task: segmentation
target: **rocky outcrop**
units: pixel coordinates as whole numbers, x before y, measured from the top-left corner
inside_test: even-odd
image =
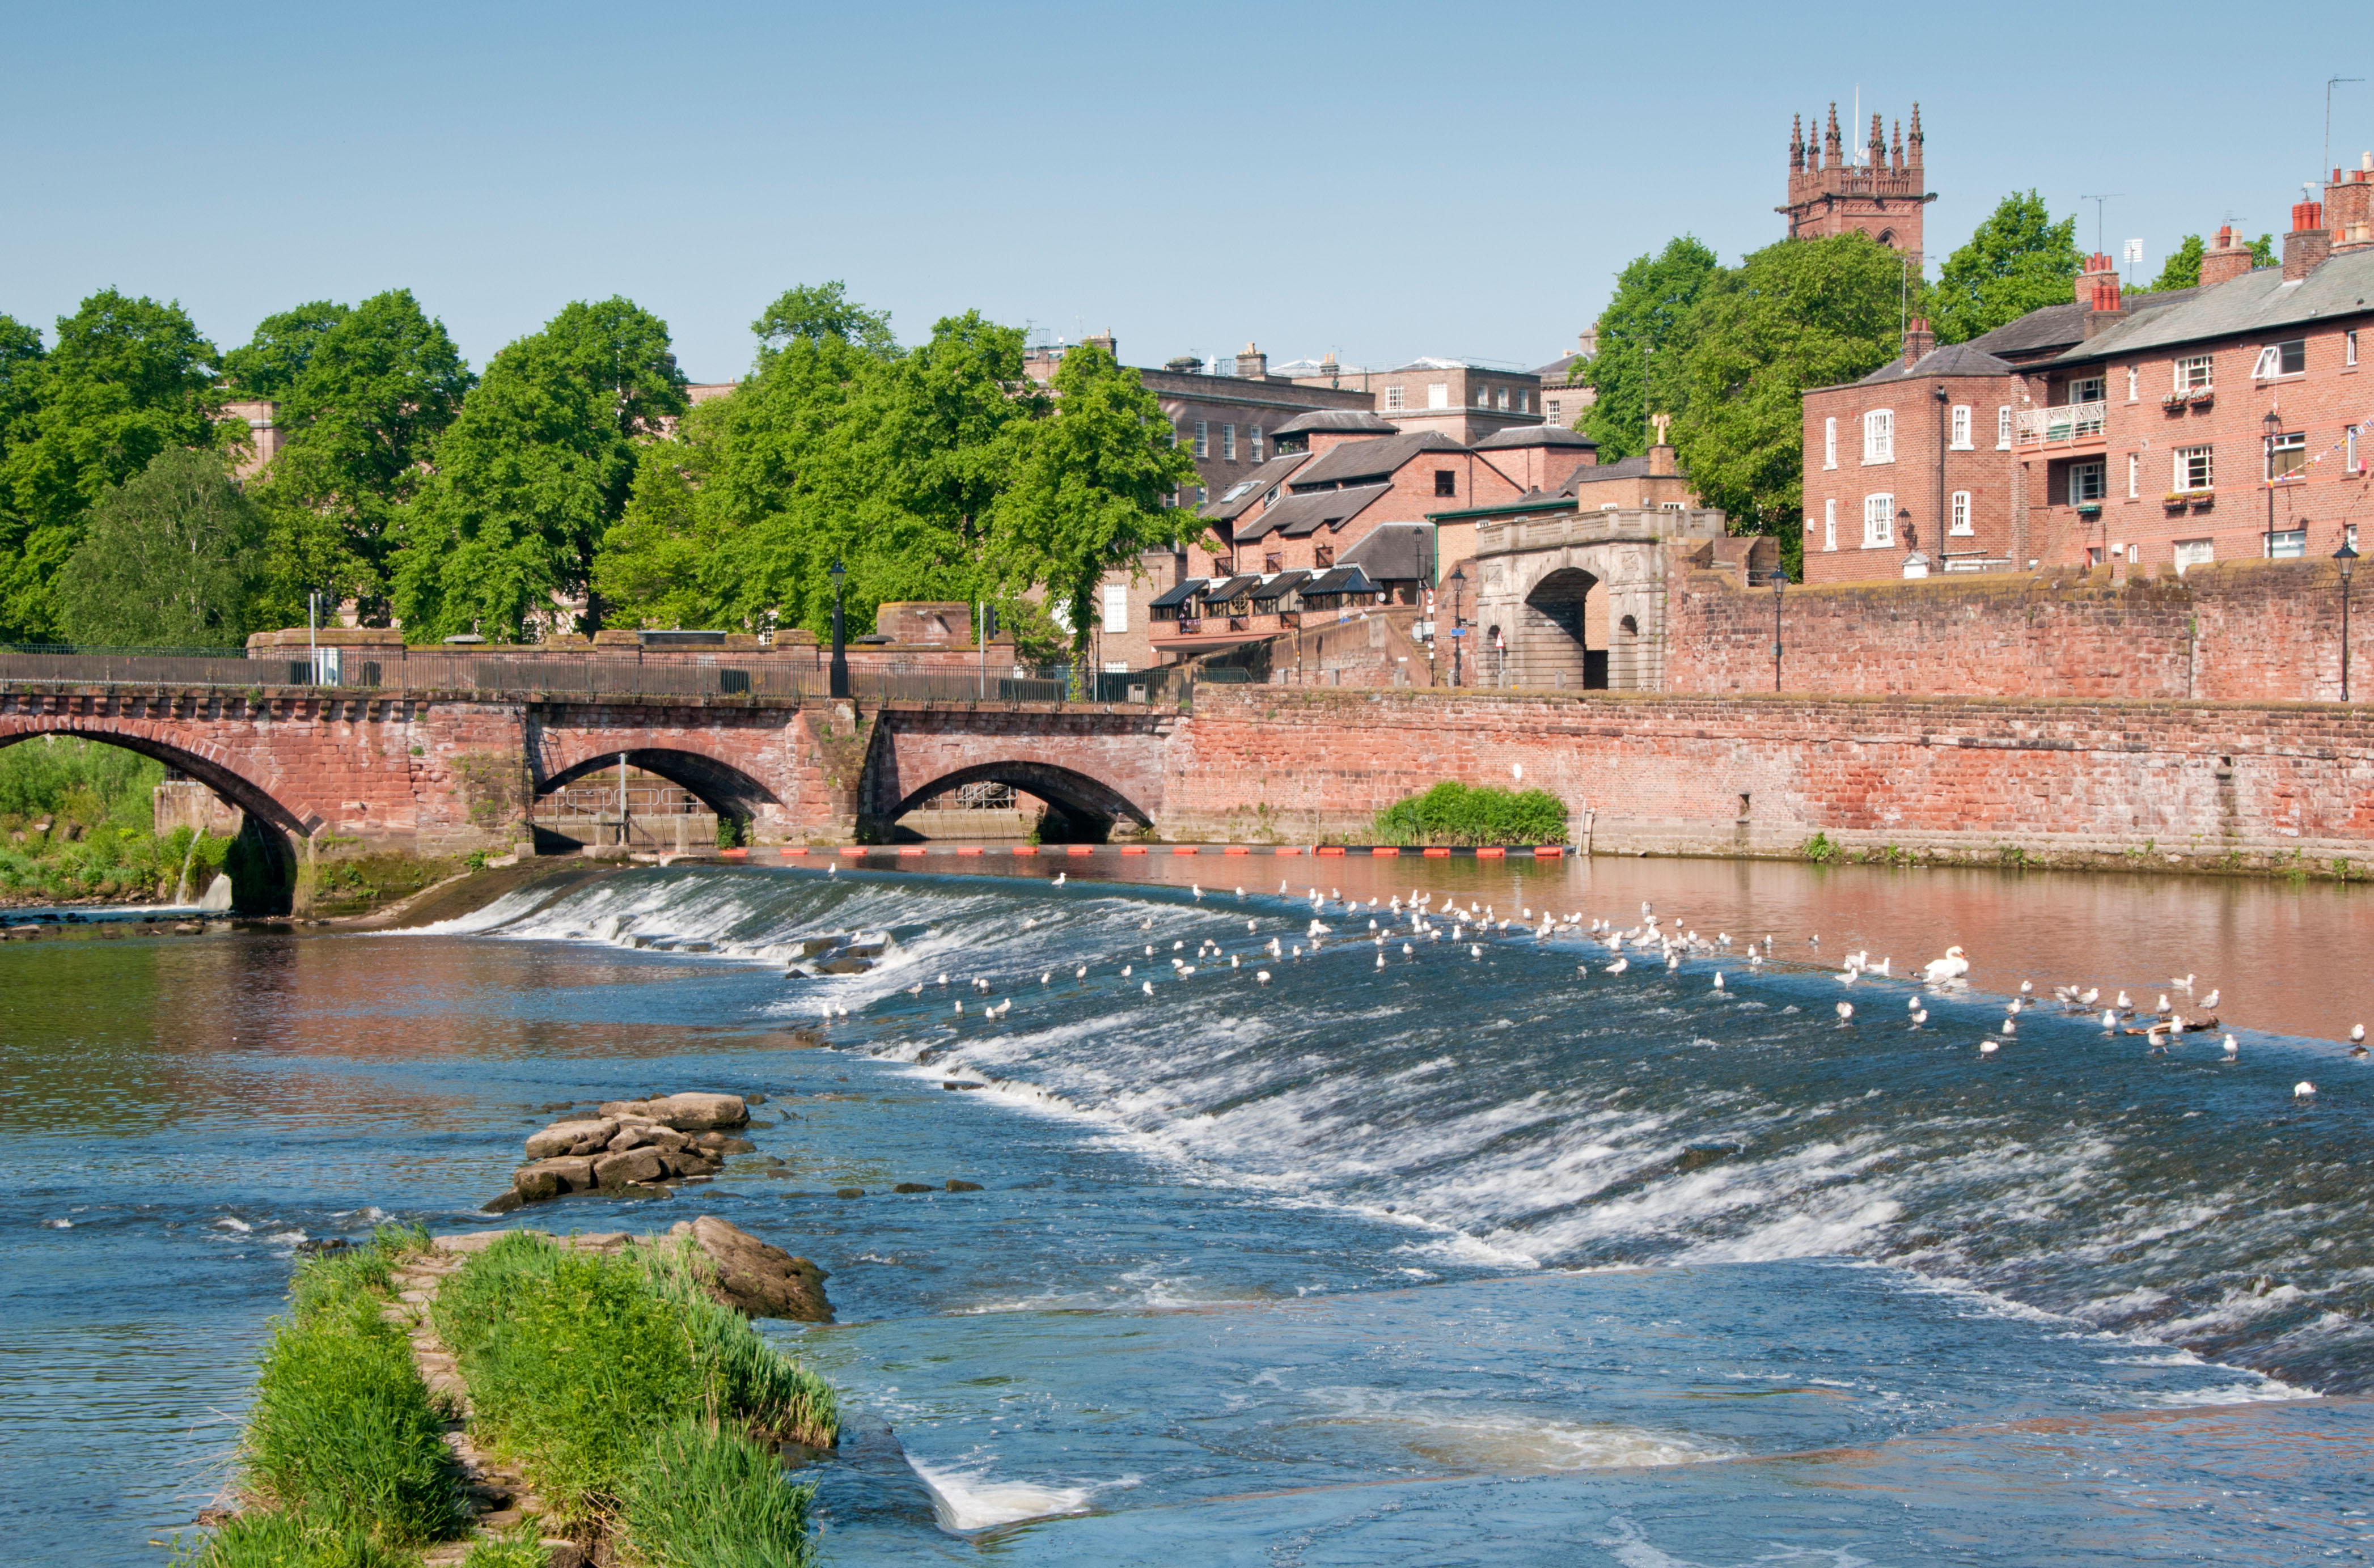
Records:
[[[713,1267],[710,1288],[721,1302],[749,1316],[770,1316],[807,1322],[831,1322],[834,1316],[822,1286],[828,1273],[807,1258],[793,1256],[714,1216],[703,1216],[671,1227],[670,1237],[690,1237]]]
[[[681,1093],[647,1100],[605,1103],[594,1117],[579,1117],[555,1122],[526,1139],[527,1162],[514,1173],[511,1190],[485,1206],[494,1213],[571,1193],[646,1189],[687,1177],[715,1175],[729,1153],[751,1152],[756,1146],[722,1129],[747,1125],[747,1104],[736,1095],[704,1093]]]

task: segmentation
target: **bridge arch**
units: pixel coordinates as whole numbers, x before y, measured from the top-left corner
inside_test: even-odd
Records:
[[[52,735],[77,738],[126,750],[161,763],[207,788],[243,814],[242,840],[251,842],[264,863],[254,877],[234,877],[241,908],[258,912],[287,913],[298,861],[295,843],[308,838],[323,819],[300,802],[292,806],[267,788],[230,766],[210,743],[194,738],[184,743],[154,721],[127,721],[105,715],[42,715],[0,719],[0,749]]]
[[[591,755],[537,780],[536,792],[539,799],[577,781],[617,766],[622,757],[627,764],[687,790],[721,818],[746,825],[782,802],[775,793],[741,768],[704,754],[676,748],[629,746]]]
[[[937,795],[974,783],[997,782],[1041,799],[1066,819],[1067,837],[1091,840],[1104,838],[1113,825],[1125,821],[1141,827],[1152,826],[1152,818],[1144,809],[1115,788],[1083,772],[1052,763],[1021,759],[1003,759],[975,764],[948,772],[907,793],[887,812],[882,825],[888,827]]]

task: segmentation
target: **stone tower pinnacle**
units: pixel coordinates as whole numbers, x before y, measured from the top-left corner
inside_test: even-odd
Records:
[[[1936,197],[1925,189],[1925,139],[1918,104],[1912,105],[1909,128],[1898,121],[1891,142],[1883,114],[1873,112],[1861,161],[1846,158],[1835,101],[1829,105],[1818,154],[1804,139],[1802,121],[1792,115],[1787,204],[1775,209],[1787,218],[1789,238],[1824,238],[1850,232],[1864,233],[1879,243],[1909,254],[1918,266],[1923,256],[1922,224],[1925,206]]]

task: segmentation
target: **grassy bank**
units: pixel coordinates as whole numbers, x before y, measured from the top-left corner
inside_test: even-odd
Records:
[[[1403,846],[1452,846],[1563,844],[1567,835],[1567,807],[1557,797],[1541,790],[1517,791],[1488,786],[1471,787],[1446,780],[1423,793],[1404,799],[1378,815],[1371,831],[1374,843]]]
[[[161,837],[154,832],[153,790],[164,778],[163,765],[128,751],[69,736],[42,736],[0,749],[0,902],[170,901],[186,875],[193,898],[224,868],[235,840],[181,828]]]
[[[612,1537],[629,1560],[654,1564],[808,1568],[815,1557],[808,1515],[814,1489],[787,1485],[770,1443],[785,1439],[822,1448],[837,1440],[837,1408],[831,1386],[784,1359],[740,1316],[710,1297],[697,1271],[703,1267],[688,1242],[635,1247],[618,1258],[575,1250],[531,1232],[511,1234],[470,1259],[441,1287],[431,1316],[439,1334],[453,1351],[475,1406],[474,1438],[522,1469],[558,1525],[580,1534]]]

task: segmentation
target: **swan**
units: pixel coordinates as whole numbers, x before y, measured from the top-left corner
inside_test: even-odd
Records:
[[[1969,965],[1960,945],[1949,946],[1945,956],[1929,962],[1924,967],[1924,979],[1931,984],[1942,984],[1968,975]]]

